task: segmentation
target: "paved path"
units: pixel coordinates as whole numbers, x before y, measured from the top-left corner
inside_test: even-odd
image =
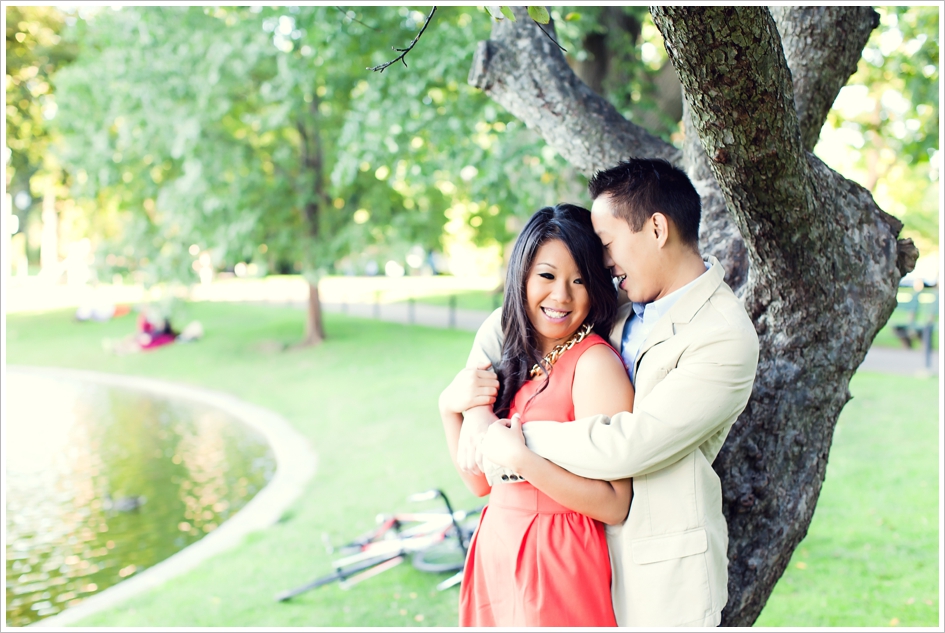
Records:
[[[363,303],[326,303],[321,304],[327,312],[338,312],[359,317],[380,319],[385,321],[445,328],[452,328],[475,332],[488,316],[490,311],[470,310],[458,308],[451,311],[448,307],[418,303],[383,303],[379,304]]]
[[[918,350],[912,350],[889,348],[873,347],[869,351],[859,369],[869,371],[907,375],[919,377],[939,375],[940,359],[939,352],[933,352],[931,356],[931,367],[926,367],[924,351]]]
[[[481,324],[490,313],[489,311],[455,309],[452,316],[448,307],[417,303],[412,306],[407,303],[382,303],[378,304],[364,303],[323,303],[323,308],[329,312],[343,313],[364,318],[376,318],[386,321],[476,331]],[[860,367],[861,370],[921,377],[939,374],[939,352],[932,352],[931,367],[926,367],[924,353],[918,349],[912,350],[873,347],[868,353]],[[303,304],[293,304],[303,308]]]

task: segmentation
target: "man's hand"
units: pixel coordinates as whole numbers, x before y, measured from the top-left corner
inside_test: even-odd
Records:
[[[520,417],[517,413],[511,420],[502,419],[495,424],[490,425],[481,444],[481,451],[483,456],[490,461],[498,465],[515,471],[520,470],[523,459],[530,452],[525,443]]]
[[[497,418],[489,406],[470,408],[466,413],[460,432],[456,459],[457,465],[460,470],[469,474],[476,475],[482,474],[482,462],[479,447],[488,429]]]
[[[440,409],[455,413],[462,413],[474,407],[485,406],[491,406],[495,401],[499,385],[499,381],[488,362],[475,368],[465,368],[459,372],[441,394],[439,400]]]

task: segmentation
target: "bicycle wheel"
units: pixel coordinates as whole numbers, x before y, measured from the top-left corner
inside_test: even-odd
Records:
[[[412,558],[412,563],[415,568],[421,571],[433,573],[455,572],[464,568],[466,552],[455,538],[449,538],[415,553]]]
[[[412,564],[417,570],[433,573],[455,572],[464,569],[466,554],[471,538],[478,526],[482,508],[477,509],[464,513],[463,517],[457,520],[461,533],[457,536],[455,527],[451,527],[445,539],[429,547],[415,553],[412,558]]]

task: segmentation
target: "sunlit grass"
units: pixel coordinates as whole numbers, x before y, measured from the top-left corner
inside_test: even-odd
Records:
[[[836,429],[824,485],[807,537],[802,541],[758,621],[759,626],[843,626],[847,627],[908,626],[932,626],[938,624],[940,603],[939,568],[940,529],[938,468],[940,444],[937,403],[938,378],[916,378],[865,373],[856,375],[850,387],[854,399],[845,406]]]
[[[457,621],[457,589],[435,592],[436,577],[403,565],[345,591],[329,585],[280,605],[272,596],[328,571],[330,560],[321,542],[325,532],[337,543],[372,526],[376,513],[407,508],[406,495],[435,486],[443,487],[460,508],[478,503],[462,486],[447,456],[435,404],[439,391],[465,359],[473,333],[405,326],[326,314],[327,342],[314,349],[285,349],[302,338],[303,314],[295,308],[206,302],[187,305],[186,319],[200,319],[207,333],[203,340],[117,358],[103,351],[102,339],[121,337],[135,330],[133,316],[102,323],[73,321],[72,310],[7,317],[7,360],[16,364],[65,366],[156,377],[226,391],[280,413],[311,441],[318,456],[317,473],[303,496],[274,528],[250,536],[241,546],[154,590],[83,621],[81,626],[226,626],[454,626]],[[852,382],[854,398],[842,414],[821,499],[810,530],[758,623],[774,626],[887,625],[896,617],[904,625],[929,626],[938,623],[937,382],[864,373]]]
[[[299,309],[203,303],[190,306],[188,317],[201,320],[207,333],[203,340],[120,357],[102,351],[102,338],[122,336],[134,330],[134,318],[124,317],[107,323],[73,322],[70,311],[8,317],[8,363],[65,366],[156,377],[222,390],[281,413],[310,440],[318,456],[317,472],[304,495],[277,526],[251,537],[241,546],[150,593],[133,598],[119,608],[89,618],[83,626],[351,626],[454,625],[457,620],[457,589],[435,592],[440,576],[420,573],[404,565],[346,591],[330,586],[302,595],[287,604],[275,603],[273,595],[331,570],[321,537],[326,532],[337,544],[370,528],[377,513],[412,508],[404,500],[411,493],[441,486],[458,507],[471,507],[479,501],[467,493],[455,473],[446,451],[436,407],[437,394],[466,357],[472,333],[404,326],[326,315],[327,340],[320,348],[281,350],[302,338],[303,316]]]

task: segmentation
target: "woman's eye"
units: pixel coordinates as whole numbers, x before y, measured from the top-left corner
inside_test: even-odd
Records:
[[[582,284],[584,283],[582,279],[580,278],[576,279],[574,281],[575,284]]]
[[[546,272],[542,273],[538,273],[540,277],[550,280],[554,280],[554,275],[550,273]]]

